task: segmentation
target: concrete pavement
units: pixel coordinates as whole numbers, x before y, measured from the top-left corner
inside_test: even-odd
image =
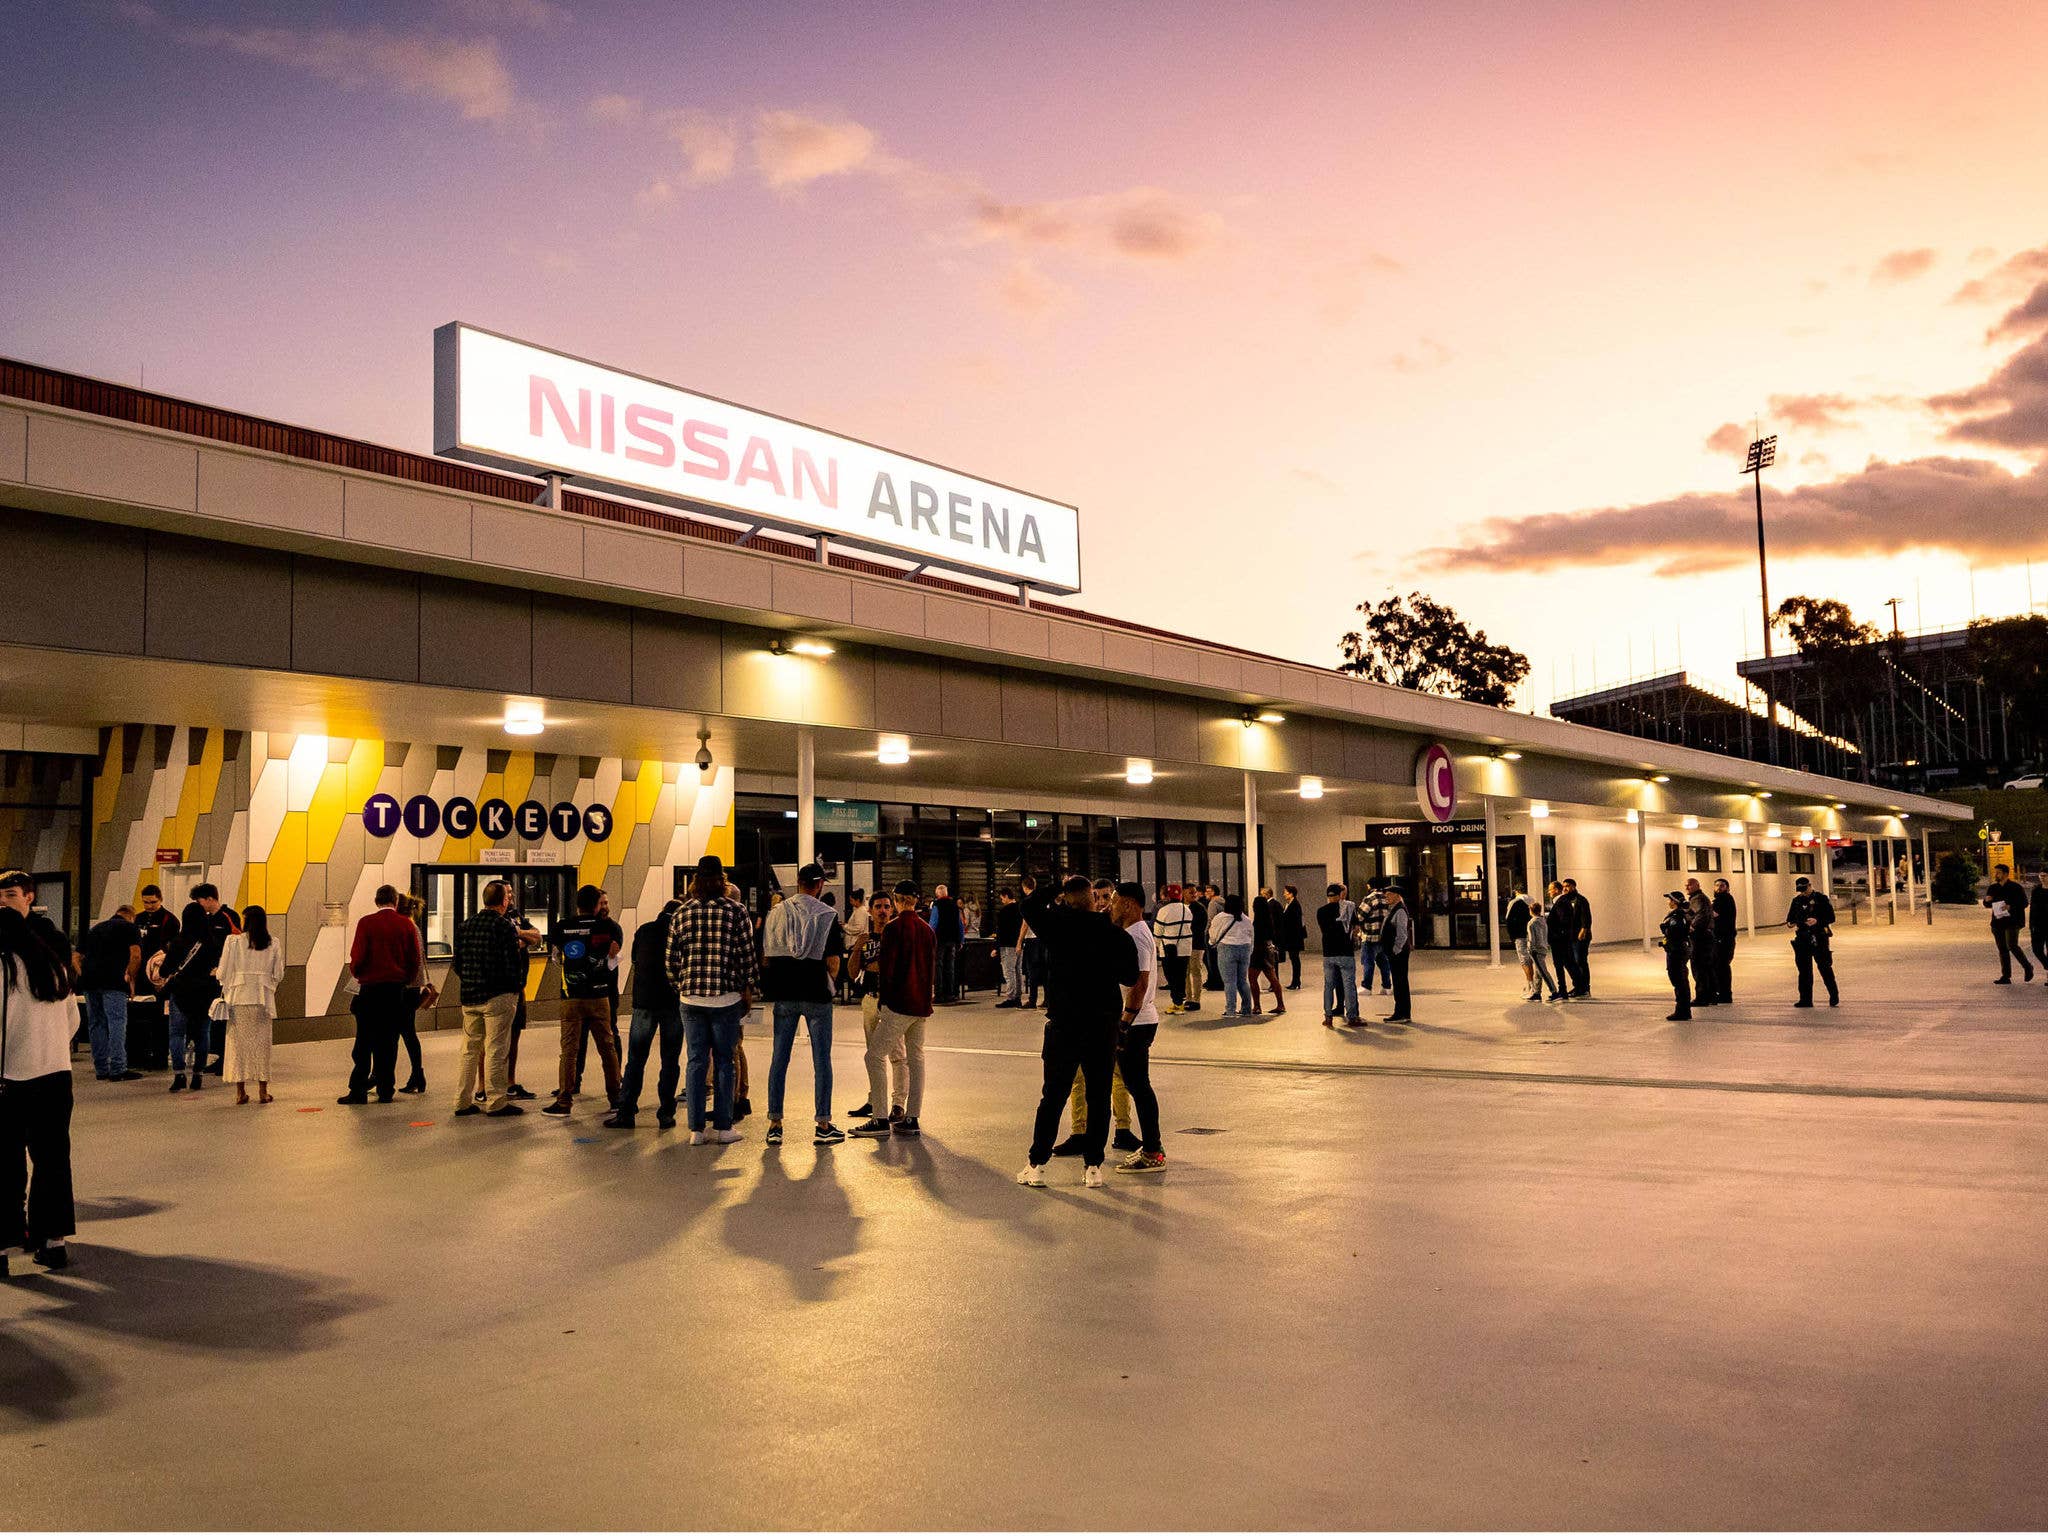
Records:
[[[1483,961],[1430,955],[1418,964],[1414,1029],[1322,1030],[1310,973],[1282,1020],[1169,1022],[1156,1052],[1171,1168],[1090,1193],[1063,1160],[1045,1192],[1015,1186],[1036,1086],[1035,1019],[974,1004],[936,1018],[921,1143],[763,1146],[766,1040],[753,1045],[756,1113],[733,1148],[689,1149],[678,1134],[605,1132],[589,1099],[569,1121],[448,1119],[453,1037],[429,1036],[428,1101],[339,1109],[344,1046],[280,1047],[275,1106],[81,1081],[75,1134],[83,1221],[73,1271],[0,1286],[0,1483],[18,1527],[178,1527],[2040,1527],[2048,1517],[2039,1471],[2048,1443],[2048,986],[1997,988],[1983,925],[1947,913],[1938,926],[1843,930],[1843,1009],[1791,1012],[1789,955],[1762,934],[1738,956],[1737,1007],[1667,1027],[1659,964],[1633,951],[1596,951],[1592,1004],[1524,1005]],[[863,1097],[851,1024],[835,1052],[840,1109]],[[798,1052],[791,1106],[809,1105],[809,1062]]]

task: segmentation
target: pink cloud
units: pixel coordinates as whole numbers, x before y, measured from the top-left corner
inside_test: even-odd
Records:
[[[1932,247],[1890,252],[1877,262],[1871,274],[1872,284],[1888,286],[1906,282],[1924,275],[1934,266],[1938,254]]]
[[[772,188],[801,186],[826,177],[845,175],[866,166],[875,150],[875,136],[869,128],[847,119],[828,120],[792,111],[775,110],[759,112],[755,120],[752,142],[755,163],[765,183]]]

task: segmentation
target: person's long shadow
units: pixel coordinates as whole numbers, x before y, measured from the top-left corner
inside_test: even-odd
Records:
[[[1400,1027],[1376,1024],[1354,1028],[1343,1028],[1333,1031],[1343,1043],[1350,1046],[1384,1051],[1410,1049],[1413,1042],[1393,1031]]]
[[[42,1321],[168,1347],[259,1355],[295,1354],[326,1346],[335,1323],[371,1305],[368,1299],[315,1274],[188,1255],[157,1255],[95,1244],[74,1246],[74,1268],[38,1282],[42,1296],[56,1303],[37,1314]]]
[[[109,1373],[79,1356],[40,1345],[17,1326],[0,1332],[0,1434],[94,1416],[106,1410],[110,1385]]]
[[[80,1220],[98,1221],[128,1219],[156,1213],[170,1208],[166,1202],[131,1196],[103,1196],[96,1198],[80,1198],[75,1203],[76,1214]]]
[[[839,1181],[838,1158],[843,1148],[821,1148],[805,1178],[791,1179],[780,1148],[765,1148],[759,1181],[753,1189],[724,1208],[724,1239],[730,1251],[782,1268],[796,1301],[813,1302],[828,1300],[840,1276],[836,1263],[858,1252],[861,1221]]]
[[[1052,1243],[1059,1241],[1057,1234],[1042,1228],[1034,1218],[1043,1205],[1042,1192],[1020,1190],[1013,1174],[948,1148],[944,1141],[928,1133],[913,1140],[894,1139],[877,1147],[876,1161],[899,1170],[953,1216],[1004,1223],[1037,1242]],[[1062,1166],[1073,1167],[1078,1175],[1078,1164],[1062,1160]],[[1027,1128],[1020,1143],[1020,1153],[1029,1136]],[[1095,1214],[1109,1214],[1097,1206]]]

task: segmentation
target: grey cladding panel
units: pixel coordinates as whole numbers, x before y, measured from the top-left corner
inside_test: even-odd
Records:
[[[8,605],[15,634],[30,643],[80,650],[140,655],[144,644],[145,536],[141,531],[0,507],[0,546],[6,550]]]
[[[420,579],[420,680],[424,683],[525,693],[532,692],[532,603],[529,594],[428,575]]]
[[[1107,751],[1109,739],[1108,700],[1102,688],[1084,684],[1064,683],[1059,686],[1059,746],[1067,750]]]
[[[644,610],[634,612],[632,619],[632,702],[642,706],[715,712],[722,708],[721,641],[717,629],[698,622]]]
[[[533,689],[544,696],[626,703],[631,701],[631,613],[626,608],[548,594],[533,596]]]
[[[1175,696],[1158,696],[1153,703],[1155,754],[1160,758],[1191,762],[1200,761],[1199,725],[1201,708],[1195,701]]]
[[[1059,694],[1056,685],[1045,680],[1014,672],[1006,672],[1002,679],[1003,738],[1006,742],[1035,747],[1058,746],[1059,728]]]
[[[1002,713],[1000,680],[997,673],[963,666],[947,666],[940,672],[942,691],[942,731],[949,736],[993,741],[1002,739]]]
[[[419,577],[409,572],[393,572],[299,556],[295,563],[292,620],[292,663],[296,670],[404,682],[417,679],[420,653]]]
[[[145,629],[147,653],[157,657],[279,669],[291,667],[292,557],[282,553],[239,546],[220,545],[163,534],[149,535]]]
[[[879,651],[875,657],[875,722],[878,730],[913,733],[937,733],[943,728],[940,667],[930,661]]]

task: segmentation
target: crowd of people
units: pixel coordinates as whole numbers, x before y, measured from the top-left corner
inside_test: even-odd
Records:
[[[714,855],[697,864],[686,891],[626,936],[601,889],[587,884],[543,936],[512,907],[510,882],[491,879],[452,943],[463,1035],[453,1115],[511,1118],[536,1096],[516,1080],[533,947],[546,944],[561,987],[556,1085],[543,1114],[572,1114],[594,1043],[604,1082],[607,1128],[635,1129],[648,1059],[658,1051],[656,1125],[686,1121],[692,1145],[733,1143],[751,1110],[743,1028],[761,1002],[771,1029],[766,1142],[783,1143],[786,1083],[800,1029],[810,1043],[814,1144],[920,1136],[926,1026],[937,1005],[960,996],[963,937],[978,925],[942,885],[927,903],[913,883],[850,899],[843,919],[814,863],[756,924]],[[1322,962],[1323,1024],[1364,1029],[1359,1000],[1381,990],[1392,1000],[1385,1024],[1410,1023],[1409,965],[1416,932],[1401,891],[1377,880],[1355,901],[1335,882],[1310,922],[1292,885],[1245,900],[1210,883],[1156,889],[1075,874],[1042,886],[1032,878],[996,890],[992,926],[1002,966],[998,1009],[1045,1009],[1042,1085],[1020,1183],[1039,1187],[1052,1158],[1077,1156],[1092,1187],[1115,1150],[1117,1171],[1145,1175],[1167,1166],[1149,1060],[1162,1017],[1201,1012],[1207,991],[1221,991],[1223,1019],[1285,1013],[1282,961],[1299,989],[1301,956],[1313,942]],[[260,904],[235,912],[208,883],[174,916],[154,884],[90,929],[76,949],[36,906],[33,876],[0,871],[0,1210],[23,1212],[19,1238],[0,1247],[63,1269],[74,1220],[70,1165],[71,1047],[82,1021],[99,1081],[140,1081],[127,1053],[130,1004],[145,995],[163,1004],[172,1094],[201,1090],[215,1044],[238,1104],[268,1104],[282,949]],[[415,1018],[441,1000],[425,964],[421,902],[384,885],[352,936],[345,978],[356,1028],[345,1106],[427,1091]],[[1677,1022],[1730,1003],[1740,915],[1727,880],[1670,891],[1659,931]],[[1590,998],[1593,909],[1570,878],[1508,900],[1502,931],[1515,947],[1526,1002]],[[2048,869],[2023,886],[2000,864],[1984,895],[2005,986],[2015,966],[2032,982],[2029,947],[2048,977]],[[1801,1008],[1814,1007],[1815,977],[1836,1007],[1832,901],[1801,876],[1786,915]],[[832,1045],[836,1003],[860,1006],[866,1095],[844,1132],[834,1123]],[[619,1027],[621,964],[631,977],[624,1040]],[[395,1083],[400,1044],[410,1058],[407,1082]]]

